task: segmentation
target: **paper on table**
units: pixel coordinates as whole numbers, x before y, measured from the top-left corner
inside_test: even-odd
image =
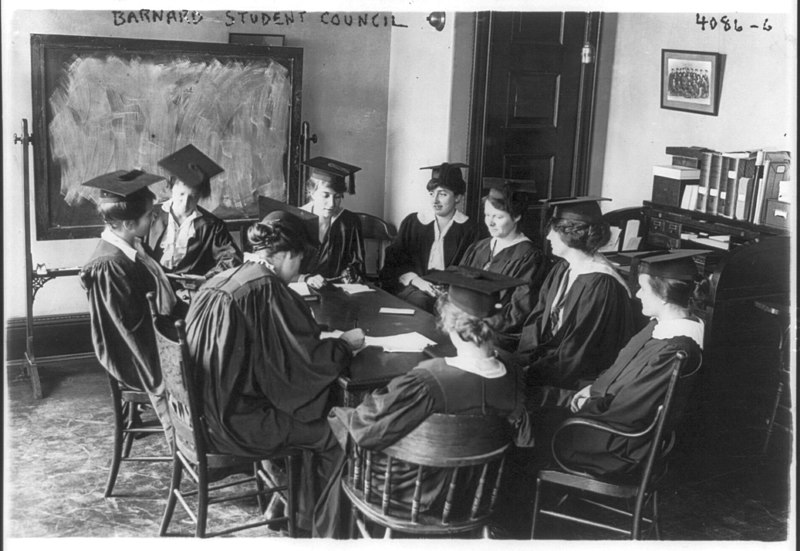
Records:
[[[288,285],[294,292],[303,297],[312,295],[308,285],[304,282],[292,282],[288,284]]]
[[[382,337],[378,337],[366,336],[365,342],[367,346],[377,346],[382,348],[386,352],[421,352],[427,347],[436,343],[417,332],[410,332],[401,334]]]
[[[355,283],[353,284],[333,284],[338,288],[342,290],[348,294],[355,294],[367,292],[374,292],[375,290],[366,285],[362,284]]]
[[[386,314],[412,315],[416,312],[413,308],[400,308],[384,307],[379,308],[379,313]]]

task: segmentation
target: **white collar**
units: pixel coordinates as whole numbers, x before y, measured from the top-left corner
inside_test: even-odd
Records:
[[[488,379],[493,379],[501,377],[507,373],[505,365],[500,360],[495,357],[488,358],[462,357],[457,356],[455,357],[445,357],[444,359],[447,365],[475,374]]]
[[[598,253],[593,256],[591,261],[587,263],[581,264],[580,269],[576,269],[574,265],[570,264],[569,267],[575,277],[582,274],[599,273],[609,275],[615,279],[624,287],[630,298],[631,294],[627,283],[610,262],[606,258],[603,254]]]
[[[170,215],[170,219],[174,222],[176,221],[171,213],[172,199],[169,199],[162,203],[161,208],[162,210]],[[200,216],[199,208],[198,210],[197,206],[185,219],[183,224]]]
[[[701,349],[703,349],[704,333],[704,323],[701,319],[686,318],[681,319],[674,319],[657,322],[653,330],[652,338],[664,340],[674,337],[681,336],[685,336],[695,341]]]
[[[420,223],[424,225],[430,224],[435,220],[435,216],[432,212],[428,211],[417,211],[417,218]],[[469,217],[460,211],[456,210],[455,214],[451,220],[454,223],[462,224],[468,221]]]
[[[314,214],[313,205],[313,201],[309,201],[309,202],[299,208],[305,211]],[[331,217],[331,224],[346,210],[342,207],[336,215]]]
[[[516,245],[523,242],[531,241],[527,236],[522,233],[520,233],[515,239],[509,242],[505,242],[501,243],[499,239],[494,237],[491,239],[490,248],[491,246],[492,256],[493,256],[506,249]]]
[[[112,232],[110,228],[105,228],[101,234],[101,239],[118,248],[132,261],[136,261],[137,249],[131,246],[123,239],[113,232]]]
[[[254,253],[249,252],[245,252],[243,255],[243,262],[252,262],[264,265],[264,266],[274,273],[275,271],[274,266],[265,259],[258,255]]]

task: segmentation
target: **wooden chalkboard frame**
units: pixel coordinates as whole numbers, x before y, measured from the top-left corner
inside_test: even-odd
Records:
[[[53,116],[49,103],[50,93],[64,76],[65,66],[57,61],[69,59],[74,55],[111,54],[126,59],[156,56],[172,56],[176,59],[240,61],[244,63],[269,59],[286,67],[291,81],[291,93],[287,153],[284,159],[284,171],[288,196],[282,199],[296,206],[303,196],[300,178],[300,148],[302,81],[302,48],[234,44],[76,36],[31,34],[32,87],[34,142],[34,179],[37,240],[87,238],[99,236],[103,226],[99,217],[90,211],[85,224],[73,225],[60,224],[54,208],[54,201],[61,200],[61,180],[59,168],[53,159],[48,129]],[[231,229],[237,229],[249,224],[257,218],[223,217]],[[73,209],[64,203],[63,209]]]

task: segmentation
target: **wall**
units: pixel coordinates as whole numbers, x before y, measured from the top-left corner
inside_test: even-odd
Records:
[[[386,187],[384,205],[385,218],[396,225],[409,213],[425,208],[428,204],[428,195],[425,186],[431,175],[430,171],[421,171],[420,167],[439,164],[450,159],[449,143],[453,87],[453,48],[455,36],[453,13],[447,12],[445,29],[437,32],[421,16],[419,24],[392,31],[390,58],[387,150],[386,155]],[[462,90],[458,97],[467,102],[469,95]]]
[[[592,189],[602,188],[603,195],[614,199],[610,209],[638,205],[651,197],[652,165],[670,162],[664,150],[667,145],[699,145],[722,151],[737,151],[760,148],[796,151],[796,20],[783,15],[736,14],[741,22],[747,22],[742,32],[726,32],[721,28],[702,31],[695,21],[695,14],[644,14],[622,13],[613,18],[617,21],[610,34],[611,44],[603,43],[606,54],[613,53],[613,64],[599,82],[598,111],[595,128],[596,153],[604,157],[593,161]],[[662,49],[673,49],[718,52],[726,56],[718,117],[660,109],[660,63]],[[770,32],[748,28],[751,23],[761,26],[766,17],[773,28]]]
[[[320,140],[311,146],[311,155],[324,155],[361,166],[356,179],[356,195],[345,198],[345,205],[353,210],[383,215],[383,191],[386,151],[391,14],[386,27],[382,13],[376,20],[380,26],[353,27],[321,23],[320,13],[307,13],[302,24],[296,14],[293,25],[263,25],[260,16],[257,23],[243,23],[237,14],[235,22],[223,12],[202,12],[203,20],[197,24],[135,23],[115,25],[111,11],[58,11],[46,10],[6,12],[4,7],[3,52],[3,118],[7,135],[21,132],[21,119],[26,117],[32,126],[30,55],[30,33],[220,42],[228,42],[228,32],[285,34],[286,45],[304,48],[303,95],[303,120],[307,120]],[[7,317],[24,315],[24,258],[22,172],[22,148],[6,138],[3,142],[5,311]],[[34,308],[37,315],[87,311],[85,296],[75,277],[53,280],[39,291]],[[52,267],[77,266],[89,258],[97,239],[33,242],[33,261]],[[415,17],[411,14],[398,14],[398,24]],[[416,19],[427,25],[421,13]],[[407,29],[395,28],[398,33]]]

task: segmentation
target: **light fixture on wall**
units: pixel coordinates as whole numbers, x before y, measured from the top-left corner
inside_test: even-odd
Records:
[[[431,12],[429,16],[426,19],[432,27],[434,27],[438,31],[442,31],[445,25],[445,12]]]

